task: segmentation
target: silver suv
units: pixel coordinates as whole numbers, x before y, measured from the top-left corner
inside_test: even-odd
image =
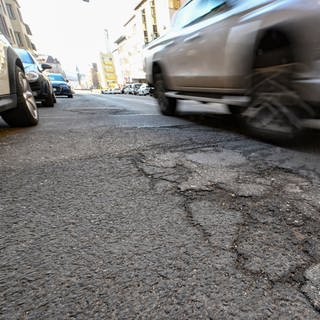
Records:
[[[11,126],[32,126],[38,124],[38,115],[37,106],[30,87],[22,62],[5,37],[0,32],[0,116]]]
[[[167,116],[175,113],[178,99],[189,99],[204,102],[219,102],[228,105],[230,112],[242,115],[247,125],[257,134],[265,136],[280,135],[290,138],[296,135],[302,127],[319,117],[320,99],[320,2],[316,0],[190,0],[175,15],[171,29],[168,33],[150,44],[145,50],[145,70],[149,84],[155,87],[154,95],[158,100],[161,112]]]

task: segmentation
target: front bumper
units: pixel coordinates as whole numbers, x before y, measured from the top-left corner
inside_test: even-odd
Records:
[[[53,90],[56,96],[63,95],[71,95],[73,94],[70,88],[66,88],[65,86],[53,86]]]
[[[44,86],[38,81],[34,82],[29,82],[32,93],[35,99],[41,101],[45,100],[49,94],[51,94],[52,93],[46,91]]]

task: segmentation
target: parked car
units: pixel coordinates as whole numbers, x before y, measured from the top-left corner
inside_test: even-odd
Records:
[[[141,87],[141,83],[134,83],[131,88],[131,92],[130,93],[134,95],[137,95],[138,93],[139,88]]]
[[[37,106],[24,70],[22,61],[10,45],[4,35],[0,33],[0,113],[1,117],[11,126],[32,126],[37,124],[39,119],[38,115]]]
[[[217,0],[211,1],[203,0],[191,0],[179,9],[174,18],[172,27],[168,33],[154,41],[145,48],[145,70],[148,83],[155,87],[154,95],[157,99],[161,112],[166,115],[174,115],[178,99],[189,99],[204,102],[219,102],[228,105],[231,113],[239,113],[247,126],[256,134],[260,136],[281,135],[286,138],[294,137],[309,119],[320,118],[320,29],[315,27],[320,19],[320,1],[310,0]]]
[[[40,66],[36,60],[30,52],[24,49],[14,49],[20,58],[23,64],[26,74],[28,80],[34,96],[36,100],[42,102],[42,105],[48,107],[53,107],[56,100],[52,85],[50,80],[44,72],[42,71],[53,68],[47,64],[41,64]]]
[[[113,87],[112,93],[115,94],[121,94],[121,89],[117,87],[115,87],[114,89]]]
[[[66,80],[62,74],[49,73],[48,76],[51,81],[55,95],[58,96],[66,96],[69,98],[73,98],[73,92],[70,85],[68,84],[68,80]]]
[[[125,94],[129,94],[131,91],[131,84],[124,86],[123,90],[122,88],[122,93]]]
[[[147,84],[143,83],[139,88],[137,94],[139,95],[143,95],[143,96],[151,94],[150,93],[150,86]]]

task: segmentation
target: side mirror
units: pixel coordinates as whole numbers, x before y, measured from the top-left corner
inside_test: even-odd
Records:
[[[52,69],[52,66],[48,64],[44,63],[40,65],[42,66],[41,67],[43,70]]]
[[[67,78],[66,80],[67,84],[69,81]]]

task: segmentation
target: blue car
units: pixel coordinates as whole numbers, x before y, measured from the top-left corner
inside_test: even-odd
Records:
[[[66,80],[62,74],[57,74],[51,73],[47,75],[51,81],[53,87],[54,93],[57,96],[66,96],[69,98],[73,98],[73,92],[70,85],[68,84],[68,80]]]
[[[53,107],[56,100],[51,82],[43,71],[51,68],[51,66],[47,64],[39,64],[29,51],[22,49],[16,49],[15,50],[22,62],[25,70],[26,77],[29,82],[35,100],[42,103],[42,106],[49,107]]]

